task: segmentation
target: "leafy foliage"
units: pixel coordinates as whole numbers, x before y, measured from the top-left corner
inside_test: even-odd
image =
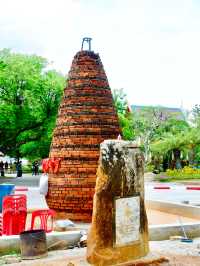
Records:
[[[133,140],[135,137],[134,131],[133,118],[132,113],[129,112],[128,108],[128,104],[127,97],[123,89],[118,89],[120,90],[115,89],[113,92],[113,97],[116,109],[118,114],[120,126],[122,131],[123,138],[126,140]]]
[[[134,124],[132,115],[128,113],[124,114],[126,115],[120,114],[118,114],[119,118],[119,120],[120,126],[122,130],[123,138],[126,140],[133,140],[135,139],[134,128]]]
[[[150,156],[153,156],[151,161],[154,165],[156,169],[160,169],[161,162],[165,162],[164,168],[170,167],[181,168],[182,166],[181,158],[187,159],[192,165],[196,161],[200,161],[200,136],[199,132],[200,122],[200,106],[196,105],[193,109],[194,123],[196,127],[193,127],[183,118],[188,116],[177,117],[177,113],[168,113],[163,107],[144,107],[139,110],[133,110],[130,114],[127,110],[128,105],[126,95],[122,89],[120,90],[115,90],[114,94],[115,104],[118,111],[119,119],[123,134],[124,139],[132,140],[134,139],[139,143],[145,154],[145,158],[147,162],[150,162]]]
[[[164,134],[164,135],[161,139],[157,140],[151,144],[151,150],[156,153],[159,153],[164,154],[171,150],[178,149],[185,149],[183,148],[191,149],[197,145],[199,145],[200,143],[200,141],[199,130],[198,130],[194,128],[188,128],[188,130],[183,130],[180,132],[179,132],[176,134],[168,133],[170,134]]]
[[[122,88],[120,89],[115,89],[113,92],[113,98],[117,112],[119,113],[117,114],[125,115],[127,111],[128,105],[127,96],[123,89]]]
[[[143,148],[145,154],[145,158],[148,162],[151,149],[150,147],[151,143],[155,141],[156,140],[160,140],[162,137],[170,132],[173,134],[171,130],[176,131],[182,124],[187,127],[187,126],[184,121],[179,121],[175,118],[174,114],[171,114],[167,113],[165,109],[161,107],[144,107],[139,111],[133,111],[134,127],[136,138],[140,144]]]
[[[198,104],[197,104],[193,107],[192,111],[193,117],[193,122],[196,127],[200,128],[200,105]]]
[[[192,176],[199,175],[200,178],[200,169],[193,168],[188,166],[186,166],[182,169],[173,169],[175,170],[168,169],[166,172],[167,176],[171,176],[175,177],[180,176]]]
[[[65,83],[65,78],[59,73],[54,70],[48,70],[48,63],[46,59],[35,55],[26,55],[15,53],[11,53],[9,49],[0,50],[0,151],[15,158],[26,157],[32,159],[39,159],[48,156],[52,135],[53,129],[55,125],[56,116]],[[172,160],[173,155],[178,161],[181,154],[184,158],[189,157],[190,164],[200,160],[200,136],[199,132],[200,124],[200,105],[195,105],[193,109],[193,124],[191,125],[185,120],[178,119],[176,115],[167,113],[162,107],[144,107],[138,112],[134,110],[130,111],[126,94],[123,89],[113,91],[113,96],[119,119],[120,125],[122,130],[123,138],[127,140],[136,140],[144,150],[147,162],[151,155],[157,156],[156,160],[158,165],[162,159]]]
[[[65,81],[64,77],[54,70],[46,70],[48,63],[46,59],[35,55],[27,55],[11,53],[9,50],[5,49],[0,51],[0,121],[0,150],[4,153],[13,157],[19,158],[22,157],[36,158],[47,157],[51,140],[52,131],[54,127],[57,110]]]

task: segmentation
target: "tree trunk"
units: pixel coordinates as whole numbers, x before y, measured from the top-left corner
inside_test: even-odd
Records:
[[[189,153],[189,165],[194,165],[195,161],[195,149],[194,148],[196,147],[192,146]]]
[[[181,163],[181,157],[180,159],[181,151],[179,149],[175,149],[173,150],[174,160],[174,167],[173,168],[177,169],[181,169],[182,168]]]

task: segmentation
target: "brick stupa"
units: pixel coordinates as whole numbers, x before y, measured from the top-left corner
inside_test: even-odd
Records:
[[[67,86],[64,90],[64,95],[59,109],[56,126],[53,136],[49,158],[60,158],[61,162],[59,170],[57,174],[49,173],[49,190],[46,198],[49,208],[56,210],[59,217],[82,221],[91,221],[93,197],[96,179],[96,173],[99,157],[99,151],[100,143],[106,139],[116,139],[120,133],[118,118],[114,106],[112,95],[104,69],[99,55],[91,51],[86,51],[82,50],[77,53],[74,58],[68,76],[68,82]]]

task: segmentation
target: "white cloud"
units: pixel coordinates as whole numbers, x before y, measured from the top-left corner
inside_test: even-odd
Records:
[[[182,100],[185,107],[190,107],[199,101],[198,97],[200,85],[198,74],[200,69],[200,54],[199,50],[200,44],[200,7],[197,2],[190,0],[88,0],[17,0],[0,0],[0,48],[9,47],[20,52],[31,53],[37,53],[46,57],[51,61],[54,60],[54,66],[65,73],[69,70],[72,59],[75,53],[80,49],[82,36],[88,35],[93,37],[92,48],[100,54],[112,88],[125,88],[131,103],[140,104],[158,104],[170,106],[180,106]]]

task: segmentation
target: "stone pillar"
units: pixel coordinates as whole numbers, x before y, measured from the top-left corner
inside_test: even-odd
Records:
[[[71,68],[68,75],[68,83],[63,96],[59,109],[56,125],[53,135],[49,158],[60,158],[60,167],[57,173],[49,173],[49,190],[46,198],[49,207],[55,210],[60,217],[83,221],[91,221],[92,213],[92,206],[94,191],[96,180],[96,173],[99,157],[99,146],[102,141],[106,139],[116,139],[120,132],[117,114],[115,110],[111,92],[104,68],[99,55],[91,51],[80,51],[74,57]]]
[[[144,159],[142,153],[133,142],[116,140],[105,140],[100,147],[100,159],[98,167],[93,209],[92,223],[87,242],[87,259],[89,263],[96,265],[110,265],[130,261],[144,256],[149,252],[148,239],[148,225],[144,202]]]

